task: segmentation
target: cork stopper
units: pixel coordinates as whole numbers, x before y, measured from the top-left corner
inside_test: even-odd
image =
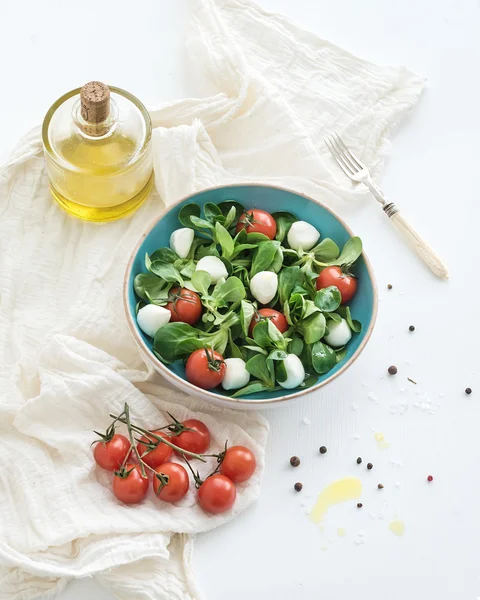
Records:
[[[81,89],[80,95],[81,107],[81,116],[87,123],[94,124],[103,123],[109,115],[110,111],[110,90],[106,84],[96,81],[92,81],[84,85]]]

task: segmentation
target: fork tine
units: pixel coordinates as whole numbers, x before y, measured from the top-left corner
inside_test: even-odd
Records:
[[[350,159],[356,169],[361,170],[365,168],[365,166],[351,150],[345,145],[343,141],[337,133],[333,131],[333,135],[341,148],[347,155]]]
[[[348,170],[346,166],[344,164],[339,154],[334,148],[329,138],[324,138],[324,140],[331,154],[337,163],[346,175],[350,178],[352,174],[351,170]]]
[[[348,162],[346,162],[342,155],[337,148],[333,143],[331,137],[325,137],[324,140],[328,148],[340,167],[350,179],[355,173],[351,167]]]
[[[343,158],[344,162],[346,162],[355,175],[360,170],[356,163],[350,155],[348,148],[344,145],[339,136],[335,134],[336,138],[333,133],[331,136],[333,143],[337,150]]]

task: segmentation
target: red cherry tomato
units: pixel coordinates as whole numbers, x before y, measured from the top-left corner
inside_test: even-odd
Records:
[[[318,290],[332,286],[336,286],[340,291],[342,298],[342,304],[348,303],[356,293],[357,286],[357,282],[356,278],[348,274],[344,274],[339,266],[332,266],[330,267],[326,267],[319,275],[316,281],[316,289]]]
[[[278,311],[270,308],[262,308],[256,313],[254,315],[250,324],[249,331],[250,338],[251,336],[252,338],[254,326],[263,318],[267,318],[271,320],[273,324],[277,327],[281,334],[288,330],[288,323],[284,315]]]
[[[147,495],[150,480],[148,476],[143,477],[141,471],[140,466],[135,464],[127,464],[122,474],[115,473],[113,484],[113,492],[117,499],[126,504],[134,504],[139,502]]]
[[[164,443],[159,442],[154,449],[149,448],[150,444],[156,444],[156,440],[153,438],[149,438],[145,436],[140,437],[141,442],[137,444],[137,449],[143,461],[152,468],[156,468],[157,466],[161,465],[169,460],[172,454],[172,448]],[[167,435],[162,431],[155,431],[154,433],[162,438],[169,439]]]
[[[205,511],[213,514],[217,514],[225,512],[233,506],[236,496],[236,488],[233,482],[226,476],[220,474],[216,474],[207,478],[200,487],[198,493],[198,502]]]
[[[207,349],[198,349],[192,353],[188,359],[185,367],[187,380],[198,387],[209,390],[219,385],[225,376],[226,366],[221,355],[217,352]]]
[[[238,483],[246,481],[253,475],[256,467],[256,460],[254,454],[247,448],[243,446],[232,446],[226,450],[225,456],[220,466],[220,472],[235,483]]]
[[[181,424],[185,427],[194,431],[184,431],[177,435],[172,437],[172,443],[185,450],[199,454],[201,454],[207,451],[210,445],[210,433],[206,425],[201,421],[194,419],[188,419]]]
[[[241,229],[245,229],[247,233],[261,233],[265,235],[270,239],[274,239],[277,228],[274,218],[269,213],[259,209],[251,209],[242,214],[237,224],[236,229],[237,234]]]
[[[155,469],[156,473],[163,475],[168,482],[164,485],[155,474],[153,478],[153,485],[154,491],[158,498],[164,501],[173,503],[178,501],[184,497],[189,488],[189,477],[187,472],[183,466],[173,462],[161,465]]]
[[[102,468],[111,471],[113,471],[120,468],[130,451],[131,443],[125,436],[118,434],[114,434],[110,441],[105,442],[101,441],[97,443],[94,448],[94,457],[97,464]]]
[[[184,322],[191,325],[195,325],[198,321],[202,312],[202,306],[200,298],[198,294],[186,288],[172,288],[169,294],[173,301],[167,303],[166,307],[171,313],[171,322]]]

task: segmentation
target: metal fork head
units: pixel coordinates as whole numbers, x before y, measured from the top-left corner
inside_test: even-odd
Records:
[[[345,174],[351,179],[356,182],[361,182],[369,179],[370,175],[368,170],[365,166],[347,147],[341,139],[338,134],[334,132],[326,137],[324,139],[327,146],[333,156]]]

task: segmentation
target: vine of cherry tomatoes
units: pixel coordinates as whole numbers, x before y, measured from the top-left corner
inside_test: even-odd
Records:
[[[198,490],[197,499],[203,510],[212,514],[224,513],[233,506],[236,496],[236,484],[247,481],[256,470],[256,460],[252,451],[243,446],[226,447],[220,454],[205,454],[210,446],[211,437],[208,428],[203,422],[196,419],[188,419],[181,422],[171,415],[172,422],[160,429],[147,430],[133,423],[130,418],[130,407],[126,404],[121,416],[111,415],[114,420],[104,434],[95,433],[101,437],[94,442],[94,458],[98,466],[114,473],[112,491],[117,499],[126,504],[135,504],[141,502],[146,496],[150,487],[161,501],[173,503],[180,501],[188,492],[190,485],[189,471]],[[216,457],[218,466],[204,479],[200,478],[198,471],[194,471],[190,464],[191,458],[206,462],[205,456]],[[115,426],[118,422],[127,426],[128,437],[115,432]],[[173,455],[180,456],[184,460],[188,470],[183,465],[169,461]]]

